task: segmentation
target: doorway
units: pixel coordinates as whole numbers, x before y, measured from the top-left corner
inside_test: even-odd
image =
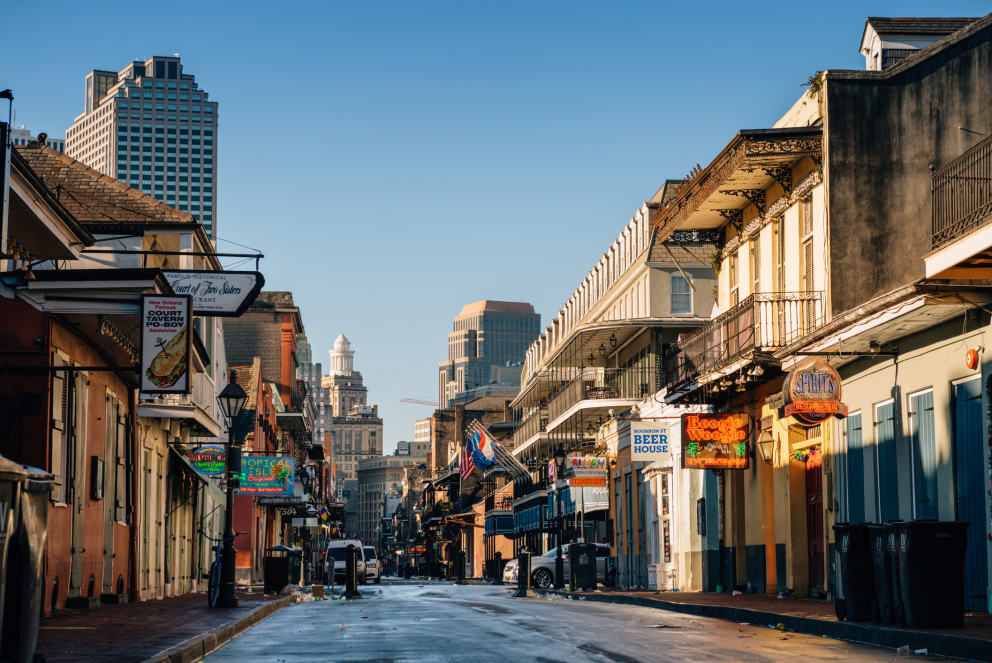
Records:
[[[806,505],[806,510],[809,584],[811,592],[824,590],[825,572],[825,550],[823,515],[822,472],[822,454],[819,447],[811,447],[805,461]]]
[[[969,523],[966,532],[967,545],[965,559],[965,606],[967,610],[983,611],[987,609],[985,592],[987,585],[985,508],[983,478],[985,464],[983,453],[985,438],[982,426],[982,406],[981,379],[977,378],[959,383],[955,387],[954,459],[955,463],[955,495],[957,519]]]

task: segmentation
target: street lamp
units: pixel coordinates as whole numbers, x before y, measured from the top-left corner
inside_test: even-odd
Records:
[[[564,588],[562,547],[564,535],[561,489],[559,487],[559,481],[564,473],[566,454],[560,442],[554,454],[556,469],[555,481],[558,522],[558,544],[556,549],[555,570],[555,588],[559,589]]]
[[[234,538],[233,523],[233,491],[235,486],[234,445],[235,422],[240,416],[248,397],[236,380],[236,371],[231,370],[229,382],[218,396],[218,403],[222,412],[229,422],[228,428],[229,436],[226,457],[226,503],[225,520],[221,558],[221,581],[217,607],[237,607],[238,603],[234,591],[235,582],[236,552],[233,543]]]

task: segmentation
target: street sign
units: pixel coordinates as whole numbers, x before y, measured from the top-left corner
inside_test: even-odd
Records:
[[[265,283],[263,275],[255,271],[166,270],[163,274],[176,294],[189,295],[193,300],[193,314],[200,315],[222,317],[239,317],[254,301]]]

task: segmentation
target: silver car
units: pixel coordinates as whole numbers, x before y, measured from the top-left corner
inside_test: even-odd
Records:
[[[540,556],[531,556],[531,586],[544,589],[553,586],[554,582],[557,548],[553,548]],[[596,552],[597,582],[607,584],[608,561],[610,557],[610,546],[606,544],[596,544]],[[515,558],[508,561],[504,568],[503,577],[504,582],[517,582],[518,574],[518,560]],[[568,555],[568,544],[562,547],[563,567],[563,577],[566,585],[570,583],[571,570]]]

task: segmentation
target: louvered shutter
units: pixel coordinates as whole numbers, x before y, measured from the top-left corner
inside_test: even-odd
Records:
[[[115,406],[116,422],[116,451],[115,455],[116,461],[115,490],[115,520],[119,522],[125,522],[126,514],[126,496],[127,492],[126,481],[126,453],[125,449],[126,431],[126,416],[122,414],[119,400]]]
[[[51,397],[51,441],[50,470],[54,477],[54,484],[52,494],[52,499],[57,502],[65,502],[65,491],[66,437],[66,428],[68,391],[66,383],[66,371],[56,370],[52,372]],[[56,351],[52,356],[53,365],[57,368],[65,366],[66,362]]]

